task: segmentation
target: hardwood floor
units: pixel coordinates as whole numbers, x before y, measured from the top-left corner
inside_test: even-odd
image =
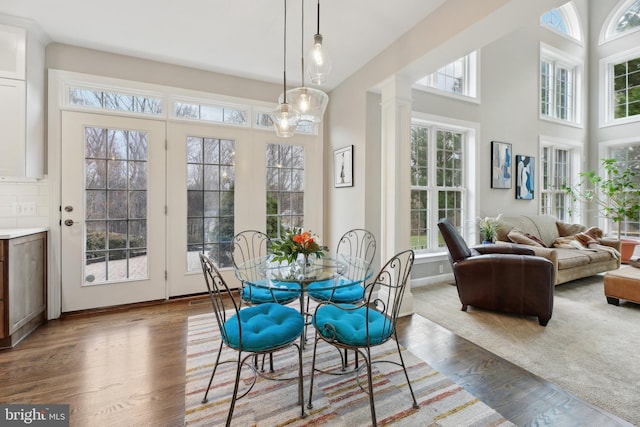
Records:
[[[183,426],[187,316],[211,312],[207,299],[183,299],[151,305],[121,308],[109,311],[67,316],[43,325],[14,349],[0,351],[0,402],[36,404],[70,403],[71,426]],[[582,426],[630,425],[467,341],[426,319],[415,315],[399,320],[399,339],[403,345],[517,425]]]

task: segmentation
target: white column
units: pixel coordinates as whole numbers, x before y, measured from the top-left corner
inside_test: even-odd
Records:
[[[381,176],[382,181],[381,212],[382,233],[381,240],[381,260],[385,262],[399,252],[410,248],[410,143],[411,113],[411,92],[412,82],[403,76],[395,75],[382,83],[381,88],[382,145]],[[410,283],[406,287],[401,309],[401,316],[413,314],[413,299]]]

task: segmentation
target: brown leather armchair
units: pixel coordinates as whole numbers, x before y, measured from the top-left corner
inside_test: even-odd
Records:
[[[555,275],[552,262],[544,258],[535,256],[533,250],[525,246],[511,245],[507,247],[500,245],[480,245],[469,248],[455,227],[446,219],[441,219],[438,226],[447,246],[459,296],[462,306],[462,310],[466,311],[469,305],[484,309],[507,312],[538,317],[539,325],[546,326],[552,316]]]

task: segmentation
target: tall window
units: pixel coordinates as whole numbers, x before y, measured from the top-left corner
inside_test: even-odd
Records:
[[[267,234],[271,237],[280,237],[284,228],[303,227],[304,219],[304,150],[303,146],[290,145],[268,144],[266,150],[267,196]]]
[[[436,72],[417,81],[415,85],[424,87],[436,89],[440,91],[474,98],[477,97],[476,83],[477,81],[477,56],[476,51],[455,61],[441,68]]]
[[[617,167],[621,170],[631,169],[636,172],[636,182],[640,185],[640,143],[637,144],[623,147],[616,147],[611,149],[610,153],[610,157],[615,159]],[[621,233],[623,236],[639,238],[640,236],[640,223],[639,219],[633,218],[634,219],[626,218],[621,224]],[[609,226],[611,230],[617,230],[617,224],[611,222]]]
[[[466,192],[464,170],[466,136],[464,132],[432,126],[414,124],[411,129],[411,248],[415,250],[436,249],[443,246],[443,242],[439,238],[436,224],[440,218],[448,218],[456,227],[462,228],[464,215],[464,203]]]
[[[640,115],[640,57],[613,64],[613,118],[618,119],[633,116]]]
[[[578,122],[577,109],[577,93],[579,73],[579,66],[575,63],[568,62],[566,57],[562,57],[560,52],[556,52],[543,47],[540,63],[540,112],[542,117],[571,122]]]
[[[230,243],[234,234],[234,223],[235,141],[222,139],[195,137],[187,137],[187,241],[188,271],[194,271],[200,267],[198,253],[205,253],[221,267],[231,267]]]
[[[546,146],[542,148],[541,159],[542,157],[541,168],[542,181],[541,196],[541,213],[555,216],[559,221],[565,221],[569,220],[570,201],[569,197],[562,188],[564,184],[570,185],[570,173],[571,151],[567,149],[550,146]]]

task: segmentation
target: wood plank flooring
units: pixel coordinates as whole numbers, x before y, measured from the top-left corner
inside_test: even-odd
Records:
[[[72,315],[48,322],[13,349],[0,351],[0,403],[70,404],[72,426],[183,426],[187,316],[210,312],[208,299],[177,299],[150,305],[119,308],[108,311]],[[607,426],[630,425],[467,341],[426,319],[415,315],[399,320],[399,341],[415,354],[458,383],[517,425],[582,426]]]

